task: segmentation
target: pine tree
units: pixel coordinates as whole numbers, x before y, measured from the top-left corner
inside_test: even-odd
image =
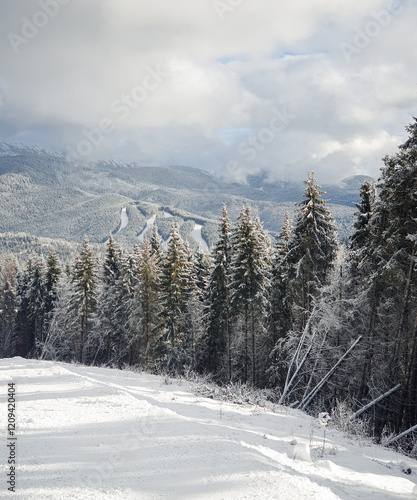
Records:
[[[16,320],[16,354],[23,357],[34,355],[35,349],[35,345],[34,330],[30,316],[28,292],[29,284],[33,272],[31,259],[29,259],[25,270],[18,273],[17,288],[17,293],[19,306],[17,311]]]
[[[373,267],[372,248],[375,234],[372,225],[372,219],[374,215],[377,199],[376,184],[366,180],[361,187],[359,194],[360,202],[355,204],[356,208],[354,227],[355,231],[349,239],[349,250],[347,266],[347,292],[352,304],[352,309],[356,311],[355,318],[348,321],[347,327],[352,335],[357,336],[360,332],[364,337],[355,355],[355,361],[352,373],[361,374],[361,378],[357,377],[357,382],[351,380],[351,389],[355,394],[355,398],[361,401],[368,392],[367,383],[371,376],[374,352],[374,330],[373,326],[375,319],[379,290],[378,279],[374,280],[370,287],[369,275],[373,273]],[[355,304],[356,297],[360,297],[360,304]]]
[[[93,328],[97,304],[97,261],[94,255],[87,237],[85,237],[78,256],[75,262],[72,274],[73,291],[70,302],[71,308],[75,318],[75,328],[78,333],[77,358],[79,362],[87,363],[91,361],[91,355],[89,343]]]
[[[337,241],[335,225],[330,213],[326,206],[326,201],[322,199],[323,192],[317,184],[313,171],[308,177],[303,201],[298,204],[297,220],[292,237],[288,244],[287,260],[292,269],[291,281],[292,281],[293,312],[296,330],[303,330],[313,308],[314,298],[318,297],[321,287],[327,284],[329,272],[336,254],[337,246]]]
[[[46,295],[44,279],[45,270],[44,269],[44,262],[41,260],[36,260],[31,267],[31,274],[29,277],[27,292],[29,317],[33,331],[33,336],[35,340],[35,347],[38,352],[41,346],[45,339],[45,301]]]
[[[152,252],[152,254],[156,254],[157,257],[159,261],[161,261],[163,256],[163,241],[160,235],[159,234],[157,225],[155,219],[152,229],[152,233],[150,241]]]
[[[207,370],[206,328],[207,318],[207,309],[209,301],[209,282],[213,264],[210,254],[198,250],[197,253],[192,255],[192,267],[194,276],[192,278],[192,291],[191,296],[187,304],[185,320],[186,322],[185,329],[191,341],[191,363],[190,368],[204,374]]]
[[[185,335],[184,328],[184,315],[191,292],[191,272],[190,257],[185,248],[184,243],[178,231],[178,227],[174,224],[171,229],[170,236],[164,261],[162,266],[161,281],[162,322],[166,332],[165,341],[160,342],[159,351],[159,356],[170,372],[177,373],[181,372],[185,363],[188,361],[187,354],[184,350]]]
[[[399,432],[414,424],[417,417],[417,322],[417,274],[415,269],[417,236],[417,119],[407,129],[410,135],[408,140],[400,147],[398,153],[384,158],[384,166],[379,184],[379,199],[374,203],[374,188],[362,188],[355,227],[356,231],[351,240],[349,264],[351,298],[356,297],[353,319],[348,326],[350,330],[361,331],[364,337],[361,347],[355,357],[350,360],[350,391],[362,406],[400,384],[401,388],[373,408],[372,417],[373,433],[378,436],[386,425]]]
[[[230,290],[232,250],[231,241],[231,226],[225,205],[222,207],[222,215],[219,226],[219,238],[212,255],[214,266],[209,278],[208,289],[207,327],[205,341],[205,368],[221,380],[231,381],[232,377],[231,329],[231,305]]]
[[[288,252],[293,230],[291,223],[289,211],[285,215],[285,222],[276,244],[272,262],[271,285],[271,315],[270,319],[271,343],[273,348],[279,339],[284,337],[292,327],[291,302],[290,277],[291,269],[288,262],[287,257]]]
[[[124,332],[123,325],[123,320],[120,322],[120,309],[123,305],[123,299],[120,295],[119,290],[119,282],[122,278],[122,253],[119,247],[115,243],[113,237],[110,235],[107,245],[107,250],[105,259],[103,265],[98,296],[98,321],[95,329],[96,333],[95,338],[97,357],[95,357],[96,362],[111,365],[115,364],[119,367],[123,356],[123,348],[122,348]]]
[[[288,262],[287,258],[289,243],[292,237],[293,228],[292,228],[289,211],[285,215],[285,222],[275,246],[275,250],[273,254],[271,277],[271,311],[269,321],[269,345],[271,353],[271,366],[270,370],[272,383],[279,383],[282,379],[283,372],[281,364],[281,342],[292,328],[292,306],[290,277],[291,273],[291,267]]]
[[[372,261],[375,265],[373,283],[380,291],[378,295],[378,316],[374,327],[384,334],[378,343],[385,348],[383,352],[379,351],[381,362],[385,364],[385,370],[381,375],[390,385],[398,381],[403,385],[394,411],[393,406],[390,411],[396,414],[395,423],[396,429],[400,430],[412,425],[417,417],[417,398],[415,389],[417,384],[417,293],[416,252],[417,248],[417,118],[408,128],[409,138],[399,149],[397,154],[385,157],[380,184],[380,200],[376,207],[372,228],[374,236]]]
[[[47,320],[51,317],[57,298],[57,285],[62,272],[56,252],[53,249],[49,254],[46,266],[45,279],[45,316]]]
[[[369,243],[370,235],[370,230],[369,223],[373,215],[377,198],[376,186],[375,183],[366,180],[361,187],[360,192],[360,203],[354,203],[357,209],[356,216],[356,220],[354,223],[354,227],[355,231],[350,238],[350,246],[351,250],[362,250],[366,249]]]
[[[45,342],[40,353],[40,359],[55,360],[67,362],[73,362],[79,358],[80,343],[79,338],[79,322],[78,311],[75,310],[73,305],[74,285],[72,278],[65,273],[62,273],[55,287],[56,298],[54,302],[54,306],[48,324]]]
[[[160,307],[159,293],[160,277],[160,269],[158,253],[152,246],[150,242],[145,238],[140,249],[138,256],[138,281],[135,290],[135,296],[136,306],[140,313],[140,318],[138,326],[139,349],[138,356],[138,362],[148,370],[153,366],[155,345],[158,331]]]
[[[252,384],[255,386],[260,378],[264,376],[265,365],[261,369],[257,366],[258,350],[263,347],[265,340],[264,336],[265,330],[266,314],[269,306],[268,301],[271,265],[270,244],[269,238],[264,231],[258,218],[252,220],[250,208],[247,206],[241,210],[232,238],[234,252],[232,266],[232,279],[231,283],[232,293],[232,305],[235,321],[240,317],[243,324],[243,381],[247,383],[250,367]]]
[[[0,271],[0,353],[1,357],[11,357],[15,355],[16,349],[16,312],[18,304],[17,289],[17,276],[18,270],[16,262],[10,257],[6,256],[1,264]]]

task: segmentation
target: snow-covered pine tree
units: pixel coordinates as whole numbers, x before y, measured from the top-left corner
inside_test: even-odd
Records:
[[[212,257],[214,265],[209,278],[208,289],[207,324],[204,345],[204,369],[213,374],[217,379],[230,382],[232,378],[231,328],[231,305],[230,290],[232,250],[231,241],[231,226],[225,205],[223,207],[219,227],[219,237],[216,245],[213,250]]]
[[[258,217],[253,221],[249,206],[242,208],[232,235],[233,255],[231,288],[232,292],[231,301],[235,322],[239,317],[242,323],[243,345],[243,352],[241,356],[243,363],[243,369],[242,378],[245,383],[249,381],[249,371],[251,375],[250,380],[255,387],[258,382],[263,384],[266,366],[264,362],[258,364],[258,354],[265,344],[265,335],[266,315],[269,305],[268,299],[269,295],[271,264],[270,239],[264,231]]]
[[[5,256],[0,265],[0,357],[11,357],[15,355],[16,349],[16,311],[18,306],[17,285],[18,269],[17,264],[12,257]]]
[[[156,254],[157,257],[159,262],[161,262],[163,255],[163,241],[158,231],[157,223],[156,222],[156,218],[153,224],[151,237],[150,241],[152,252],[152,254]]]
[[[271,349],[275,346],[277,341],[285,336],[292,327],[291,304],[291,293],[289,280],[290,276],[290,266],[286,258],[288,253],[289,243],[292,237],[292,228],[289,211],[285,215],[285,222],[275,246],[272,262],[271,283],[271,304],[270,327],[270,335]]]
[[[409,134],[408,140],[400,146],[397,154],[385,157],[380,184],[380,199],[373,218],[375,239],[374,248],[374,261],[379,271],[378,281],[383,283],[381,296],[379,300],[379,317],[377,323],[380,332],[384,332],[384,336],[378,344],[385,347],[381,361],[384,366],[384,378],[387,384],[401,383],[401,389],[391,400],[392,405],[388,412],[395,412],[395,428],[402,431],[414,424],[417,417],[417,286],[416,256],[417,248],[417,118],[406,128]]]
[[[187,354],[184,350],[185,337],[184,326],[184,316],[187,304],[191,294],[192,286],[192,272],[190,260],[190,256],[186,250],[184,242],[179,232],[177,225],[173,224],[171,228],[170,235],[162,266],[161,283],[162,324],[164,328],[164,334],[159,343],[158,350],[159,359],[169,372],[179,373],[183,370],[184,364],[188,362]]]
[[[56,291],[56,298],[47,329],[46,338],[40,353],[40,359],[64,361],[65,362],[71,362],[77,359],[79,354],[79,319],[71,301],[74,293],[74,285],[72,282],[72,277],[67,275],[67,273],[62,273],[55,287]]]
[[[271,375],[271,381],[274,385],[283,381],[283,372],[281,364],[281,342],[292,328],[292,307],[290,277],[290,265],[286,258],[288,251],[288,246],[292,236],[293,229],[291,223],[289,211],[285,212],[285,221],[280,234],[276,242],[272,259],[271,282],[271,310],[269,318],[269,338],[271,365],[269,371]]]
[[[124,299],[127,319],[126,327],[128,346],[127,359],[128,365],[133,366],[139,364],[140,360],[140,339],[141,307],[137,292],[139,285],[139,255],[140,251],[139,246],[135,243],[131,252],[123,256],[123,274],[125,293]]]
[[[360,195],[360,202],[355,204],[357,210],[355,214],[357,216],[353,226],[355,231],[350,238],[350,247],[351,251],[359,250],[360,251],[364,251],[368,246],[370,242],[370,228],[369,223],[373,215],[377,198],[376,183],[366,180],[361,187],[359,195]]]
[[[415,389],[417,385],[417,285],[416,259],[417,231],[417,119],[408,128],[409,138],[399,149],[398,153],[384,158],[384,166],[379,183],[379,198],[371,211],[371,217],[366,217],[368,203],[363,203],[365,194],[362,189],[356,228],[360,238],[353,236],[351,243],[349,269],[351,274],[350,293],[358,298],[354,312],[354,321],[350,328],[363,331],[364,340],[356,358],[350,361],[350,371],[353,375],[349,381],[354,398],[363,406],[387,392],[391,395],[372,408],[373,433],[378,436],[386,425],[399,432],[414,425],[417,414],[417,398]],[[388,392],[399,384],[402,388],[394,392]],[[360,368],[355,364],[358,358],[362,364]],[[371,190],[371,202],[374,195]]]
[[[57,298],[57,285],[62,272],[56,252],[53,249],[49,254],[46,265],[45,278],[45,318],[48,322],[52,315],[55,305]]]
[[[122,251],[116,244],[111,234],[107,244],[107,249],[105,259],[103,264],[97,298],[97,321],[95,327],[94,343],[91,338],[92,344],[90,348],[94,353],[93,358],[94,362],[120,366],[124,356],[123,347],[124,326],[120,319],[120,308],[123,307],[121,294],[119,289],[123,271],[122,266]]]
[[[16,355],[26,357],[31,353],[35,352],[34,348],[35,344],[34,334],[31,320],[29,316],[29,309],[28,288],[32,273],[32,260],[28,259],[25,270],[20,270],[18,273],[17,285],[18,307],[16,318]]]
[[[35,347],[38,354],[39,350],[45,339],[45,304],[46,294],[44,278],[45,274],[44,262],[40,259],[38,259],[32,263],[27,290],[28,308],[29,318],[33,330],[33,334],[35,342]]]
[[[378,279],[369,279],[376,276],[373,271],[374,267],[374,260],[372,256],[372,251],[375,233],[372,225],[372,221],[377,201],[376,183],[366,180],[361,187],[359,192],[360,202],[355,204],[356,208],[354,227],[355,231],[349,239],[349,250],[347,258],[347,279],[346,288],[351,307],[355,314],[348,318],[345,327],[351,336],[363,335],[363,338],[355,353],[355,358],[349,360],[348,369],[353,375],[350,379],[350,390],[354,398],[360,401],[367,395],[369,390],[368,383],[371,377],[372,361],[374,354],[374,331],[373,327],[376,310],[377,296],[379,292]]]
[[[138,358],[134,361],[148,370],[153,367],[155,354],[154,353],[157,335],[158,335],[159,315],[161,310],[159,293],[160,277],[160,265],[158,252],[145,237],[138,254],[138,265],[137,284],[134,290],[135,296],[135,307],[139,314],[139,321],[137,325],[138,331],[137,354]]]
[[[78,334],[76,358],[78,362],[87,363],[91,362],[91,355],[89,343],[93,328],[96,316],[97,302],[97,281],[98,283],[97,270],[98,262],[94,255],[87,237],[85,237],[73,267],[72,278],[73,289],[70,302],[71,310],[74,314],[75,322],[75,328]]]
[[[196,253],[191,253],[192,259],[191,263],[193,272],[191,294],[187,304],[185,318],[185,329],[190,345],[189,352],[191,353],[190,358],[190,369],[201,372],[206,372],[205,343],[206,322],[205,313],[208,302],[208,294],[209,280],[213,265],[211,257],[208,253],[203,252],[199,249]]]
[[[297,220],[288,247],[287,260],[291,270],[291,286],[292,290],[294,327],[299,331],[303,331],[313,307],[314,299],[319,295],[321,287],[327,284],[329,272],[332,267],[338,245],[334,221],[324,199],[322,199],[323,192],[314,177],[314,172],[310,172],[305,182],[306,186],[303,201],[298,204]]]

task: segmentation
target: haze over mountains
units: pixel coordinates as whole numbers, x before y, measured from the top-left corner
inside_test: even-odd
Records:
[[[78,243],[86,234],[92,243],[104,243],[112,233],[120,244],[128,248],[139,241],[138,237],[156,221],[161,236],[166,239],[173,221],[178,223],[182,234],[195,249],[198,244],[212,246],[217,239],[217,222],[222,205],[226,204],[231,220],[235,219],[243,205],[250,204],[254,214],[259,216],[265,227],[273,234],[279,233],[287,210],[291,213],[302,198],[304,186],[301,182],[269,182],[266,175],[249,176],[245,184],[224,179],[197,168],[181,166],[160,167],[114,161],[68,161],[63,153],[41,147],[31,147],[14,143],[0,142],[0,233],[8,233],[8,238],[17,233]],[[326,192],[324,198],[330,200],[329,207],[336,220],[341,240],[346,238],[351,228],[354,204],[358,199],[358,189],[365,176],[357,176],[345,180],[342,186],[325,186],[325,180],[317,179]]]

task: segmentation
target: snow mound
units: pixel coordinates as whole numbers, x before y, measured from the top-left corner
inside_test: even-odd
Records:
[[[311,457],[310,446],[306,443],[298,443],[294,445],[293,454],[293,459],[311,463],[312,462]]]

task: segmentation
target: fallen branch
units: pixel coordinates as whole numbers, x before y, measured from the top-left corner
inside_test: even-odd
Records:
[[[339,360],[327,373],[321,380],[312,390],[307,397],[303,399],[297,408],[302,410],[305,409],[314,397],[321,389],[339,365],[345,358],[354,348],[361,339],[362,337],[361,335],[352,345],[348,350]]]
[[[366,405],[359,410],[350,417],[350,420],[354,420],[356,418],[364,412],[394,392],[398,390],[401,386],[401,384],[398,384],[398,385],[388,391]]]
[[[415,430],[417,430],[417,425],[412,426],[412,427],[398,435],[393,437],[394,438],[387,439],[389,440],[384,443],[385,446],[388,446],[397,441],[403,437],[407,435]]]

